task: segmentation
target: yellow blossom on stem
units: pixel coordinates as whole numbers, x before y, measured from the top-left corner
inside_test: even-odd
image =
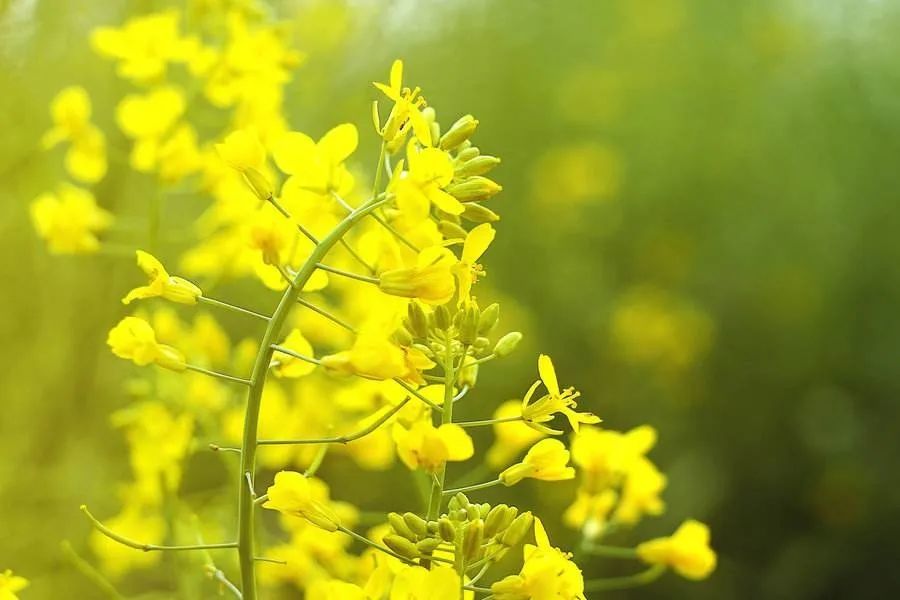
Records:
[[[39,235],[47,241],[50,251],[59,254],[78,254],[95,252],[100,247],[96,234],[105,230],[111,225],[113,218],[110,213],[98,207],[94,196],[86,190],[67,184],[61,184],[55,193],[44,193],[34,200],[30,207],[31,218]]]
[[[320,361],[326,369],[345,374],[353,374],[375,379],[391,379],[397,377],[417,383],[424,383],[420,372],[433,368],[436,364],[416,348],[399,346],[374,333],[361,332],[351,349],[323,357]]]
[[[526,478],[531,478],[546,481],[556,481],[574,479],[576,470],[568,465],[570,454],[563,443],[555,439],[545,439],[536,443],[526,454],[522,462],[509,467],[499,474],[499,478],[504,485],[511,486]]]
[[[422,250],[417,257],[416,266],[394,269],[383,272],[379,277],[379,288],[389,295],[418,299],[429,304],[439,305],[445,303],[451,299],[456,289],[453,272],[456,259],[452,252],[444,247],[432,246]]]
[[[173,86],[162,86],[144,94],[131,94],[122,99],[116,109],[116,120],[123,133],[135,142],[130,156],[130,165],[136,170],[142,172],[150,172],[158,165],[164,146],[164,141],[174,128],[177,121],[186,110],[186,102],[182,90]]]
[[[467,235],[464,242],[460,260],[455,266],[453,270],[459,282],[459,302],[464,303],[469,301],[471,288],[478,279],[486,274],[482,266],[477,262],[494,240],[496,233],[492,226],[488,223],[483,223],[472,229]]]
[[[147,321],[137,317],[125,317],[109,332],[107,343],[117,357],[130,360],[139,366],[153,364],[175,371],[184,371],[186,367],[185,358],[177,349],[158,343],[153,329]]]
[[[582,573],[575,563],[570,560],[571,555],[552,546],[540,519],[534,518],[534,529],[536,545],[526,544],[524,550],[524,564],[519,574],[509,576],[493,584],[491,590],[495,600],[584,600],[584,583]]]
[[[273,360],[273,371],[276,376],[291,378],[301,377],[311,373],[317,368],[315,364],[284,353],[279,353]],[[313,357],[313,350],[312,346],[299,329],[293,329],[279,346],[304,356]]]
[[[7,570],[0,574],[0,600],[17,600],[18,597],[16,593],[24,589],[28,586],[28,581],[23,577],[14,575],[11,570]]]
[[[329,131],[317,142],[305,134],[298,132],[288,132],[276,141],[273,152],[273,157],[280,170],[291,176],[285,183],[285,187],[291,187],[319,194],[326,194],[333,192],[343,195],[349,192],[353,186],[353,177],[343,163],[356,149],[358,142],[358,132],[354,125],[346,123],[337,126]]]
[[[421,469],[434,474],[448,461],[465,461],[474,455],[474,446],[471,438],[461,426],[453,424],[443,424],[436,429],[427,419],[414,424],[408,429],[402,425],[396,423],[393,430],[393,437],[396,444],[398,454],[406,466],[411,469]]]
[[[703,523],[693,520],[688,520],[681,525],[673,535],[644,542],[637,547],[638,556],[646,563],[664,565],[670,567],[685,578],[696,580],[704,579],[710,575],[716,566],[717,558],[715,552],[709,547],[710,535],[708,527]]]
[[[402,569],[395,577],[390,595],[390,600],[458,600],[460,596],[461,584],[459,576],[453,568],[441,565],[429,570],[419,566],[409,566]]]
[[[397,206],[404,215],[415,220],[424,220],[428,215],[432,205],[449,214],[458,215],[465,211],[463,204],[453,196],[444,190],[453,180],[453,160],[447,152],[431,147],[420,148],[414,140],[410,140],[407,146],[407,172],[402,172],[402,161],[398,165],[387,189],[396,194]]]
[[[403,62],[398,59],[393,62],[390,73],[389,85],[373,82],[374,86],[385,94],[394,104],[386,122],[382,127],[378,113],[377,102],[373,106],[373,118],[376,130],[391,147],[397,147],[411,128],[419,142],[426,146],[432,146],[431,126],[420,111],[425,105],[425,99],[421,96],[419,87],[411,90],[402,86]]]
[[[79,86],[70,86],[60,91],[52,101],[50,107],[54,126],[42,137],[42,144],[45,149],[50,149],[63,142],[70,142],[65,158],[66,169],[74,178],[87,183],[94,183],[103,178],[107,171],[106,140],[102,131],[90,123],[91,111],[91,101],[85,89]]]
[[[140,250],[136,252],[138,266],[143,270],[150,280],[148,285],[132,289],[122,300],[123,304],[128,304],[137,299],[143,299],[155,297],[161,297],[177,303],[188,304],[196,304],[198,299],[202,294],[201,289],[194,284],[180,277],[170,276],[158,259],[146,252]]]
[[[575,401],[581,394],[572,388],[560,389],[554,367],[549,356],[541,354],[538,361],[540,380],[534,383],[525,396],[522,403],[522,415],[525,422],[536,429],[548,434],[559,434],[563,431],[552,429],[542,424],[552,420],[555,414],[560,413],[567,418],[573,430],[577,433],[581,423],[590,424],[597,423],[601,420],[591,413],[579,413],[574,410],[577,406]],[[531,400],[538,387],[542,382],[548,393],[533,402]]]
[[[274,194],[274,186],[264,172],[266,165],[266,152],[254,128],[235,130],[227,136],[222,143],[216,144],[216,150],[220,157],[226,164],[240,173],[244,181],[261,201],[270,200]]]
[[[591,493],[598,493],[607,487],[620,485],[634,466],[653,446],[656,440],[656,432],[651,426],[641,426],[624,433],[592,427],[582,428],[573,438],[571,446],[573,461],[582,472],[584,488]]]
[[[499,469],[507,465],[524,449],[542,438],[545,434],[529,426],[520,420],[516,421],[504,421],[521,415],[521,400],[509,400],[500,405],[494,413],[492,419],[502,422],[494,423],[493,428],[496,441],[487,452],[486,461],[489,467],[493,469]]]
[[[300,517],[327,531],[336,531],[341,525],[340,519],[336,512],[330,507],[328,502],[314,497],[308,478],[301,474],[293,471],[281,471],[275,475],[273,485],[268,488],[267,493],[268,498],[263,507],[281,512],[282,514]]]
[[[621,498],[615,513],[615,521],[627,524],[636,524],[644,514],[661,515],[666,507],[660,496],[667,484],[667,477],[657,469],[653,463],[644,457],[638,457],[628,471],[622,489]]]

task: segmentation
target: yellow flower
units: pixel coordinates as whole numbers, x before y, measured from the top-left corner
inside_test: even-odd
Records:
[[[534,526],[536,545],[526,544],[524,550],[524,564],[519,574],[506,577],[490,586],[495,600],[584,600],[584,583],[582,574],[576,564],[570,560],[571,555],[551,546],[550,542],[541,521],[535,517]]]
[[[506,469],[500,473],[499,478],[505,486],[511,486],[526,478],[531,478],[546,481],[558,481],[571,479],[575,478],[575,470],[568,465],[570,454],[563,443],[555,439],[545,439],[536,443],[526,454],[523,461]]]
[[[148,285],[133,289],[123,298],[122,302],[127,305],[136,299],[143,299],[155,297],[161,297],[177,303],[193,305],[202,294],[200,288],[185,279],[169,275],[163,266],[155,257],[144,251],[139,250],[136,252],[138,265],[150,279]]]
[[[624,433],[591,427],[582,428],[573,438],[571,446],[574,464],[581,469],[583,477],[582,486],[590,493],[598,493],[607,487],[620,485],[635,465],[653,446],[656,440],[656,432],[651,426],[641,426]]]
[[[44,193],[33,201],[30,208],[33,223],[40,236],[47,241],[51,252],[61,254],[92,253],[100,247],[96,234],[105,230],[111,225],[113,219],[111,214],[97,206],[94,196],[86,190],[67,184],[61,184],[56,193]]]
[[[79,86],[70,86],[60,91],[51,103],[51,114],[54,125],[42,138],[42,144],[46,150],[66,141],[71,143],[66,153],[65,162],[66,169],[74,178],[87,183],[94,183],[103,178],[107,170],[106,143],[105,137],[100,129],[90,123],[91,101],[85,89]]]
[[[169,138],[161,144],[157,151],[158,167],[158,173],[161,180],[168,183],[175,183],[187,176],[200,170],[203,160],[198,144],[196,130],[190,125],[185,123],[178,126]]]
[[[23,577],[14,575],[10,569],[0,574],[0,600],[18,600],[16,593],[24,589],[28,586],[28,581]]]
[[[383,380],[397,377],[418,383],[425,383],[420,373],[434,367],[435,363],[416,348],[399,346],[374,333],[361,332],[350,350],[326,356],[321,359],[322,365],[328,369],[342,374],[354,374],[370,378]]]
[[[273,358],[273,372],[279,377],[297,378],[310,374],[315,370],[316,365],[310,362],[279,352],[276,358]],[[313,357],[313,348],[303,335],[299,329],[293,329],[280,345],[285,348],[293,351],[304,356]]]
[[[540,380],[535,382],[528,391],[522,402],[522,416],[525,423],[544,433],[551,434],[559,434],[563,432],[549,428],[542,424],[552,420],[555,414],[560,413],[567,418],[573,430],[577,433],[579,429],[579,425],[583,423],[590,424],[597,423],[601,420],[593,414],[574,412],[577,405],[575,401],[581,394],[572,388],[560,389],[554,367],[549,356],[541,354],[538,360],[538,365]],[[537,388],[542,382],[548,393],[532,403],[531,400]]]
[[[434,305],[444,304],[451,299],[456,289],[453,273],[456,258],[449,249],[437,245],[424,249],[418,254],[416,266],[395,269],[383,272],[379,277],[379,288],[387,294],[409,298],[415,298]]]
[[[154,331],[148,322],[136,317],[125,317],[109,332],[107,343],[116,356],[133,361],[137,365],[142,366],[153,364],[176,371],[182,371],[186,369],[185,357],[176,349],[156,342]]]
[[[437,472],[447,461],[466,461],[474,455],[474,448],[472,440],[466,431],[457,424],[444,424],[436,428],[427,420],[414,423],[410,429],[395,423],[393,434],[399,457],[409,469],[421,469],[432,473]]]
[[[419,93],[419,87],[412,90],[403,87],[402,82],[403,62],[398,59],[393,62],[390,73],[389,85],[373,82],[374,86],[385,94],[394,104],[386,122],[382,128],[378,113],[377,102],[373,104],[373,118],[376,130],[390,146],[397,147],[402,141],[411,127],[418,141],[426,146],[432,146],[431,126],[420,111],[425,105],[425,100]]]
[[[458,215],[464,211],[464,205],[453,196],[444,190],[452,181],[454,169],[453,160],[449,154],[442,150],[430,147],[420,148],[413,139],[407,144],[407,154],[408,172],[402,173],[402,161],[398,165],[389,185],[389,190],[395,192],[398,209],[406,216],[414,220],[423,220],[427,218],[432,205],[449,214]]]
[[[318,600],[368,600],[368,597],[362,588],[357,585],[336,580],[319,579],[310,584],[306,591],[306,596],[311,599]]]
[[[246,184],[252,189],[259,199],[266,200],[273,196],[274,190],[272,184],[263,172],[265,168],[266,152],[254,128],[235,130],[228,135],[222,143],[216,145],[216,150],[224,162],[241,174]]]
[[[461,587],[460,577],[452,567],[446,566],[437,566],[429,570],[419,566],[407,566],[396,575],[391,590],[389,600],[459,600]]]
[[[185,111],[186,103],[182,91],[174,86],[162,86],[144,94],[130,94],[122,99],[116,108],[116,120],[121,130],[135,142],[130,157],[131,167],[141,172],[151,172],[159,162],[165,139],[172,131],[177,121]]]
[[[299,473],[291,471],[281,471],[275,475],[274,484],[267,489],[268,500],[264,503],[263,507],[278,511],[283,514],[300,517],[327,531],[335,531],[339,528],[341,523],[337,514],[329,505],[327,500],[323,501],[314,497],[308,478]]]
[[[328,194],[333,191],[345,196],[353,187],[353,178],[343,163],[356,149],[358,142],[358,132],[354,125],[345,123],[337,126],[329,131],[317,142],[303,133],[291,132],[284,134],[276,143],[273,150],[273,157],[280,170],[292,176],[285,182],[285,186],[320,194]]]
[[[699,580],[708,577],[715,568],[717,560],[716,554],[709,546],[710,535],[708,527],[704,524],[694,520],[688,520],[681,525],[672,536],[654,539],[640,544],[637,548],[638,556],[647,563],[664,565],[672,568],[678,573],[688,579]]]
[[[614,516],[615,520],[627,524],[636,524],[644,514],[659,515],[664,511],[665,505],[660,496],[667,484],[667,477],[660,472],[652,462],[641,456],[636,459],[627,473],[622,490],[620,501]]]
[[[459,303],[467,302],[470,298],[471,287],[478,279],[486,274],[482,266],[477,262],[490,245],[495,237],[496,232],[489,223],[483,223],[472,229],[467,235],[464,242],[460,260],[453,270],[459,282]]]
[[[521,421],[513,421],[493,424],[493,428],[496,441],[487,452],[486,459],[488,466],[493,469],[499,469],[507,465],[525,448],[542,438],[545,434],[530,427]],[[494,413],[492,419],[499,420],[513,418],[521,415],[521,400],[509,400],[500,405]]]
[[[602,528],[606,525],[609,516],[618,501],[619,496],[614,490],[608,488],[597,494],[593,494],[583,489],[577,490],[575,502],[566,509],[563,515],[563,521],[570,527],[583,530],[583,534],[589,539],[594,539],[598,533],[602,533]]]
[[[120,76],[136,83],[143,84],[162,79],[165,74],[169,62],[180,62],[186,59],[185,51],[191,48],[179,35],[179,13],[173,10],[132,18],[120,28],[102,27],[95,29],[91,35],[91,42],[94,49],[100,54],[118,61],[117,71]]]

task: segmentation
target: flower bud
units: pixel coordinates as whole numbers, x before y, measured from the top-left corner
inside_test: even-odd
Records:
[[[483,503],[479,505],[479,515],[482,520],[486,518],[489,513],[491,509],[491,505],[487,503]]]
[[[385,545],[394,552],[406,558],[413,559],[419,557],[419,552],[417,546],[410,540],[398,535],[388,534],[383,539]]]
[[[476,360],[473,356],[467,356],[462,367],[459,371],[457,378],[458,385],[472,388],[476,386],[479,370],[479,364],[470,364]]]
[[[457,120],[440,139],[439,146],[442,150],[450,150],[454,149],[470,138],[477,128],[479,121],[469,114]]]
[[[445,331],[451,327],[452,319],[449,310],[446,305],[438,305],[434,312],[435,325],[437,328]]]
[[[408,347],[412,345],[413,339],[411,335],[407,329],[402,326],[394,331],[392,337],[394,342],[400,346]]]
[[[499,321],[500,309],[500,305],[497,303],[493,303],[481,312],[478,323],[477,332],[479,336],[489,336]]]
[[[462,547],[463,553],[467,561],[473,561],[478,559],[481,551],[481,545],[484,538],[484,523],[480,518],[469,523],[465,530]]]
[[[525,512],[517,517],[507,528],[500,539],[501,543],[506,546],[511,547],[519,543],[531,530],[534,520],[533,516],[531,512]]]
[[[404,521],[410,530],[419,537],[426,537],[428,534],[428,529],[427,522],[419,516],[410,512],[406,512],[403,516]]]
[[[464,205],[464,212],[459,216],[471,222],[476,223],[495,222],[500,220],[500,216],[493,211],[475,202],[469,202]]]
[[[457,158],[457,162],[460,164],[467,162],[480,155],[480,151],[478,147],[472,146],[470,141],[466,144],[464,144],[458,149]]]
[[[462,202],[483,200],[491,197],[502,191],[502,186],[490,179],[480,176],[474,176],[466,179],[459,183],[451,185],[445,189],[446,191]]]
[[[456,530],[452,522],[446,517],[442,517],[438,522],[438,532],[442,540],[451,543],[456,539]]]
[[[267,177],[257,170],[252,168],[241,172],[245,181],[259,199],[263,201],[268,201],[274,196],[274,189]]]
[[[404,519],[400,514],[394,512],[388,513],[388,521],[394,531],[394,532],[407,539],[414,540],[416,536],[413,532],[407,525]]]
[[[472,302],[465,307],[462,316],[459,329],[459,339],[464,344],[471,345],[476,341],[479,331],[480,312],[476,303]]]
[[[465,239],[467,232],[459,225],[450,221],[442,220],[437,223],[438,230],[446,239]]]
[[[424,311],[420,305],[414,301],[408,303],[407,314],[409,325],[409,331],[417,338],[423,339],[427,337],[428,331],[428,321]]]
[[[464,178],[473,176],[486,174],[500,164],[501,160],[497,157],[486,155],[479,155],[467,161],[455,169],[455,176],[459,178]]]
[[[480,511],[478,505],[469,504],[466,508],[467,520],[471,522],[480,519]]]
[[[494,348],[494,354],[499,358],[507,356],[515,350],[523,337],[521,332],[514,331],[506,334],[498,341]]]
[[[509,507],[505,504],[500,504],[495,506],[489,511],[485,521],[484,533],[485,537],[492,537],[497,534],[501,530],[500,526],[504,519]]]
[[[423,539],[416,543],[416,547],[420,553],[425,554],[430,554],[435,551],[440,544],[441,540],[437,538],[427,538]]]

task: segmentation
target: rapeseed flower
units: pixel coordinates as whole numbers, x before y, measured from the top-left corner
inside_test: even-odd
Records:
[[[148,285],[132,289],[122,300],[123,304],[128,304],[137,299],[145,299],[155,297],[160,297],[180,304],[196,304],[198,298],[202,295],[202,291],[194,284],[180,277],[170,276],[160,261],[150,254],[139,249],[136,253],[138,266],[143,270],[150,280]]]
[[[155,364],[161,367],[176,371],[184,371],[186,367],[185,357],[177,350],[169,346],[161,344],[156,341],[155,332],[148,322],[138,317],[125,317],[109,332],[107,343],[117,357],[130,360],[139,366],[145,366],[149,364]]]
[[[394,104],[385,123],[381,125],[377,102],[373,104],[373,119],[376,130],[391,149],[398,148],[411,128],[419,142],[425,146],[432,146],[431,126],[425,118],[421,111],[426,103],[418,87],[411,90],[403,87],[402,77],[403,73],[403,62],[398,59],[393,62],[390,72],[389,85],[373,82],[374,86],[385,94]]]
[[[23,577],[14,575],[12,571],[7,569],[6,571],[0,574],[0,600],[19,600],[16,593],[26,588],[30,583]]]
[[[538,361],[540,380],[535,382],[528,391],[522,402],[522,417],[527,424],[544,433],[561,435],[562,431],[549,428],[544,423],[551,421],[557,413],[563,414],[568,420],[573,430],[577,433],[581,424],[592,424],[601,421],[595,415],[588,413],[579,413],[574,410],[577,406],[575,401],[581,394],[572,388],[560,389],[553,363],[549,356],[541,354]],[[531,401],[538,387],[542,382],[548,393],[533,402]]]
[[[299,473],[291,471],[281,471],[275,475],[273,485],[268,488],[267,492],[268,498],[263,507],[281,512],[282,514],[300,517],[308,521],[312,524],[327,531],[336,531],[341,525],[340,518],[330,505],[328,499],[315,498],[308,478]]]
[[[461,304],[470,301],[470,293],[472,285],[481,277],[485,275],[483,267],[477,262],[488,248],[497,234],[489,223],[483,223],[472,229],[467,235],[464,242],[460,260],[454,267],[453,271],[459,283],[459,300]]]
[[[379,274],[379,287],[383,292],[395,296],[418,299],[429,304],[439,305],[448,302],[456,291],[456,286],[453,274],[456,262],[455,255],[448,249],[437,245],[424,249],[418,254],[415,266],[389,270]]]
[[[710,535],[708,527],[704,524],[694,520],[687,520],[670,536],[651,540],[638,545],[637,550],[638,556],[647,563],[663,565],[673,568],[676,572],[686,578],[696,580],[704,579],[710,575],[715,568],[717,560],[715,552],[709,546]]]
[[[97,234],[109,228],[113,220],[112,214],[98,207],[95,198],[89,191],[67,184],[60,184],[55,193],[45,193],[36,198],[30,206],[31,217],[38,234],[47,241],[50,251],[57,254],[79,254],[96,252],[100,246]]]
[[[313,372],[317,366],[313,363],[306,361],[285,353],[278,353],[277,357],[273,358],[273,373],[280,377],[295,378],[307,375]],[[308,342],[299,329],[292,329],[280,346],[304,356],[313,357],[313,346]]]
[[[353,189],[354,180],[344,163],[356,149],[358,142],[358,132],[354,125],[345,123],[337,126],[329,131],[317,142],[305,134],[298,132],[290,132],[283,135],[276,141],[273,152],[273,157],[280,170],[290,176],[284,186],[323,195],[333,192],[343,196]]]
[[[420,469],[434,474],[449,461],[466,461],[474,455],[474,446],[471,438],[461,426],[453,424],[445,424],[435,427],[427,420],[415,423],[409,429],[399,424],[394,424],[393,437],[397,447],[397,453],[405,465],[412,470]]]
[[[511,486],[526,478],[531,478],[546,481],[556,481],[574,479],[576,470],[568,465],[570,454],[561,441],[554,439],[545,439],[536,443],[526,454],[522,462],[509,467],[499,474],[499,478],[505,486]]]
[[[103,178],[107,171],[106,140],[102,131],[91,123],[91,101],[86,90],[79,86],[70,86],[60,91],[52,101],[50,106],[53,126],[42,138],[42,144],[45,149],[50,149],[63,142],[70,142],[65,157],[65,167],[72,177],[86,183],[95,183]]]

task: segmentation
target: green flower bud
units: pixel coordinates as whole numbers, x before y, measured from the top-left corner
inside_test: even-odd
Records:
[[[409,330],[416,338],[425,339],[428,334],[428,320],[424,311],[417,301],[410,301],[407,308],[407,312],[408,326]]]
[[[459,340],[464,344],[471,345],[477,340],[480,318],[480,312],[474,301],[466,306],[463,312],[459,329]]]
[[[481,552],[481,547],[484,537],[484,523],[480,518],[468,524],[466,528],[463,540],[463,553],[467,561],[473,561],[479,559]]]
[[[516,517],[500,538],[501,543],[508,547],[514,546],[523,540],[526,535],[530,532],[533,525],[534,518],[531,512],[526,512]]]
[[[438,532],[442,540],[450,543],[454,542],[456,535],[456,529],[451,521],[446,517],[442,517],[438,522]]]
[[[491,509],[491,505],[487,503],[483,503],[479,505],[479,516],[482,520],[486,518],[489,513]]]
[[[501,163],[501,160],[497,157],[485,155],[475,157],[459,166],[455,169],[455,176],[459,178],[464,178],[473,176],[486,174]]]
[[[423,518],[411,512],[403,513],[403,520],[410,530],[419,537],[426,537],[428,534],[428,524]]]
[[[500,309],[500,305],[497,303],[493,303],[481,312],[478,323],[477,332],[479,336],[489,336],[499,321]]]
[[[412,540],[416,539],[415,533],[408,527],[404,519],[400,514],[394,512],[388,513],[388,521],[394,532],[407,539]]]
[[[515,350],[523,337],[521,333],[515,331],[506,334],[498,341],[494,348],[494,354],[499,358],[507,356]]]
[[[416,543],[416,547],[421,554],[431,554],[440,544],[442,540],[435,538],[426,538]]]
[[[472,388],[476,386],[479,370],[479,365],[475,364],[465,365],[465,363],[458,373],[457,380],[458,385]]]
[[[457,224],[446,220],[441,220],[438,224],[438,230],[445,238],[452,239],[465,239],[467,231]]]
[[[476,223],[496,222],[500,220],[500,216],[493,211],[475,202],[469,202],[464,205],[464,212],[459,216],[471,222]]]
[[[480,176],[474,176],[466,179],[459,183],[453,184],[446,188],[446,191],[462,202],[484,200],[493,196],[502,191],[502,186],[490,179]]]
[[[475,119],[472,115],[465,115],[456,121],[440,139],[439,146],[442,150],[450,150],[454,149],[470,138],[477,128],[479,121]]]
[[[485,537],[492,537],[501,531],[500,524],[502,523],[509,508],[506,504],[499,504],[492,508],[485,519],[485,524],[484,533]]]
[[[410,346],[413,342],[413,338],[409,332],[403,326],[394,331],[393,335],[393,339],[398,345],[403,346]]]
[[[469,141],[468,143],[461,146],[457,154],[457,163],[462,164],[467,162],[480,155],[480,149],[472,145]]]
[[[467,521],[474,521],[480,518],[480,513],[479,506],[471,504],[466,508],[467,516]]]
[[[449,310],[446,305],[439,305],[434,311],[433,316],[434,314],[435,325],[438,329],[445,330],[449,329],[452,322],[451,316]]]
[[[384,543],[389,549],[402,556],[409,559],[413,559],[419,557],[419,552],[417,546],[410,540],[398,535],[390,534],[384,537]]]
[[[459,507],[464,509],[469,508],[470,502],[466,495],[462,492],[459,492],[453,497],[457,499]]]

